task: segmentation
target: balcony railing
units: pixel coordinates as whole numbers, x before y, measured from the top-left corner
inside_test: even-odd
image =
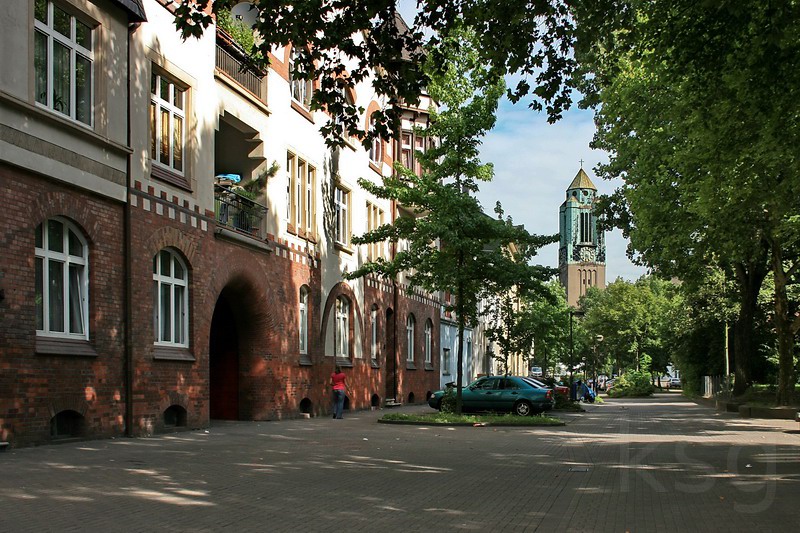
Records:
[[[231,78],[261,101],[266,102],[262,83],[264,74],[258,71],[241,59],[237,57],[228,50],[219,44],[216,45],[216,67]]]
[[[267,207],[241,195],[231,188],[215,183],[215,212],[217,225],[233,231],[262,241],[266,240],[266,221]]]

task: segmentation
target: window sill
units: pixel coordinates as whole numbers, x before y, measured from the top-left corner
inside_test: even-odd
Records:
[[[157,179],[168,183],[172,185],[190,192],[192,191],[188,178],[180,174],[164,169],[156,164],[155,165],[151,159],[151,176]]]
[[[381,368],[380,364],[379,363],[376,359],[372,359],[374,360],[371,360],[371,366],[373,369],[377,369]]]
[[[306,108],[300,103],[293,99],[291,102],[291,107],[302,116],[307,120],[313,124],[314,120],[310,110]]]
[[[191,362],[197,361],[188,348],[178,347],[174,347],[155,345],[153,352],[153,359],[156,360],[184,361]]]
[[[424,370],[428,371],[432,371],[434,370],[434,366],[430,363],[425,363],[424,368]]]
[[[55,355],[68,356],[91,357],[97,357],[98,355],[88,340],[50,337],[37,336],[35,343],[35,353],[42,355]]]
[[[300,366],[312,366],[313,364],[312,360],[308,354],[300,354],[299,363]]]
[[[336,364],[342,367],[352,368],[353,367],[353,363],[350,359],[346,359],[338,357],[336,357]]]
[[[346,245],[339,242],[334,242],[334,245],[335,249],[341,252],[345,253],[349,255],[353,255],[354,254],[354,250]]]
[[[417,368],[415,364],[411,362],[407,362],[406,365],[406,369],[409,370],[417,370]]]
[[[369,168],[371,169],[378,174],[382,176],[382,172],[379,166],[380,163],[376,163],[370,160],[369,163]]]

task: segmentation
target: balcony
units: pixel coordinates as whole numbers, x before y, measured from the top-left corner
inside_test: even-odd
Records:
[[[264,81],[265,74],[253,65],[247,54],[223,31],[219,29],[217,30],[216,63],[217,69],[261,102],[266,104],[266,85]]]
[[[267,240],[266,222],[267,208],[260,204],[238,193],[233,189],[225,185],[215,184],[215,214],[218,230],[227,230],[235,235],[245,236],[262,242]]]

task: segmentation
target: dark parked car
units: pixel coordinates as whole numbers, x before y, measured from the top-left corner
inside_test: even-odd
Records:
[[[554,389],[555,394],[561,395],[565,398],[569,398],[569,387],[557,384],[551,387],[545,383],[535,378],[529,377],[524,379],[535,386],[541,388],[550,388]]]
[[[487,411],[512,412],[522,417],[552,409],[554,402],[553,389],[538,387],[521,377],[513,376],[488,376],[479,378],[468,386],[462,389],[462,408],[464,412]],[[441,409],[441,400],[446,391],[437,391],[431,395],[428,401],[429,405],[436,409]]]

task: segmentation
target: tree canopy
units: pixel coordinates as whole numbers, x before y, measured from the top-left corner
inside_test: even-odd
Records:
[[[728,269],[740,289],[740,315],[737,325],[737,387],[741,393],[751,380],[746,363],[752,356],[749,334],[752,330],[757,296],[770,259],[775,280],[775,320],[783,363],[779,401],[785,401],[792,381],[792,338],[800,328],[800,321],[792,321],[796,303],[787,299],[786,287],[796,275],[800,186],[795,154],[800,126],[797,95],[800,73],[792,67],[800,53],[800,42],[796,37],[800,8],[796,2],[723,1],[714,3],[677,0],[653,2],[604,0],[574,4],[577,29],[576,57],[580,64],[580,86],[587,96],[582,105],[595,108],[598,132],[593,146],[609,151],[609,163],[600,167],[602,177],[622,177],[626,182],[609,204],[618,208],[616,221],[630,234],[631,244],[651,266],[666,274],[686,278],[700,275],[709,264]]]
[[[501,3],[485,0],[421,0],[417,2],[417,14],[409,26],[400,20],[396,0],[330,0],[326,2],[251,0],[256,14],[253,27],[258,37],[252,51],[252,56],[266,62],[273,47],[293,45],[298,53],[294,59],[295,75],[320,81],[311,103],[313,109],[325,109],[342,118],[326,127],[332,133],[331,142],[341,142],[344,130],[351,135],[363,135],[367,146],[374,134],[386,136],[397,129],[400,117],[397,103],[416,103],[428,83],[429,72],[422,68],[426,54],[432,55],[434,71],[444,64],[440,43],[458,25],[470,26],[475,33],[475,54],[496,78],[509,73],[519,75],[521,81],[507,93],[514,102],[530,94],[529,107],[545,111],[552,120],[559,118],[570,102],[569,77],[574,64],[570,53],[573,27],[566,0],[507,0]],[[241,0],[184,0],[176,10],[176,25],[184,37],[199,36],[212,23],[214,15],[237,5]],[[365,81],[370,82],[377,94],[386,97],[387,106],[371,116],[373,130],[364,132],[360,116],[364,111],[346,100],[346,91]]]

